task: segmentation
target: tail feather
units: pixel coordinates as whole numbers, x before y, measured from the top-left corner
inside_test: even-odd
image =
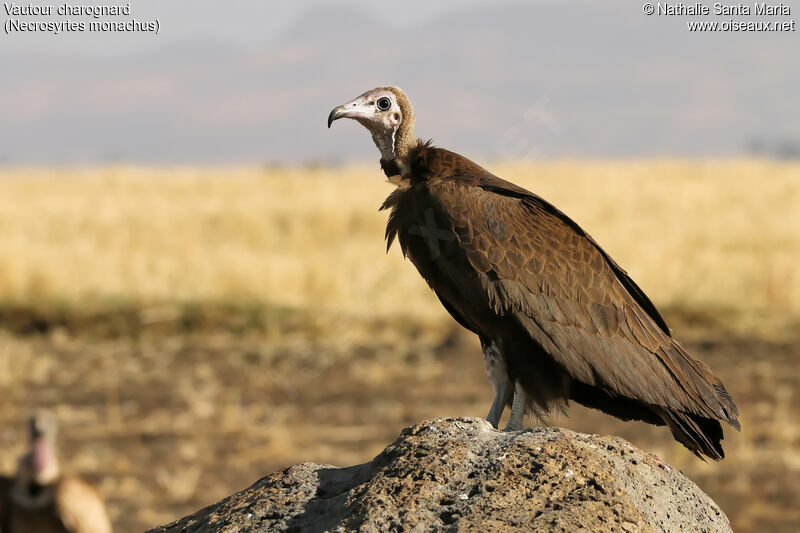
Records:
[[[644,403],[637,400],[620,396],[613,396],[603,389],[585,384],[576,380],[570,386],[570,399],[588,407],[596,409],[626,421],[639,420],[655,425],[667,425],[675,439],[703,460],[703,455],[715,460],[724,459],[724,453],[721,442],[724,438],[723,430],[719,420],[699,414]],[[720,418],[739,430],[739,423],[735,416],[725,416]],[[724,387],[716,391],[731,404],[732,410],[736,409]]]
[[[704,455],[714,460],[722,460],[725,456],[721,443],[724,438],[722,427],[718,420],[704,417],[695,414],[661,408],[655,408],[670,430],[675,439],[682,444],[698,457],[705,460]]]

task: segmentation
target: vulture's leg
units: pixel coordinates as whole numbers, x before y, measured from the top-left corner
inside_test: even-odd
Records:
[[[508,423],[504,429],[504,431],[519,431],[523,429],[523,421],[526,401],[526,396],[523,387],[518,381],[515,385],[511,413]]]
[[[513,392],[511,381],[507,381],[495,387],[495,397],[487,417],[487,421],[489,421],[496,430],[498,428],[500,419],[505,408]]]
[[[494,342],[489,342],[481,337],[481,343],[487,375],[495,391],[495,397],[486,420],[497,430],[500,419],[506,406],[512,398],[513,390],[513,384],[509,378],[505,359],[498,347]]]

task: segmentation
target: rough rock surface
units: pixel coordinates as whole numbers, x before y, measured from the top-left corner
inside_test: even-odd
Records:
[[[445,419],[430,420],[404,430],[398,439],[371,462],[343,468],[307,463],[291,466],[259,480],[250,487],[173,524],[150,530],[154,532],[220,531],[224,532],[323,531],[455,531],[730,532],[728,519],[718,506],[683,474],[661,463],[657,456],[637,450],[620,438],[581,434],[557,428],[533,428],[514,433],[497,432],[483,419]]]

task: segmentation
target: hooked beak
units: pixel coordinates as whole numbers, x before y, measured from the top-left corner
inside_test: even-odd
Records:
[[[338,106],[332,110],[328,117],[327,124],[329,129],[333,122],[338,119],[346,116],[346,110],[345,106]]]
[[[341,118],[349,118],[366,120],[372,118],[372,109],[368,104],[366,99],[363,95],[347,103],[334,108],[328,116],[328,128],[330,128],[333,122]]]

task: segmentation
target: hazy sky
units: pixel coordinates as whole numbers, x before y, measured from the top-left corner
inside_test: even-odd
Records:
[[[140,0],[132,3],[132,19],[146,22],[158,18],[161,33],[136,32],[30,33],[0,34],[0,164],[127,163],[253,163],[374,159],[376,153],[366,133],[350,122],[327,131],[324,121],[331,108],[376,85],[398,84],[408,91],[417,112],[417,135],[476,158],[565,157],[735,157],[760,144],[783,153],[800,152],[800,107],[796,103],[800,88],[800,33],[688,32],[685,17],[645,16],[640,3],[629,0],[505,1],[408,0],[389,4],[357,0],[338,2],[291,2],[183,0]],[[39,3],[63,6],[64,0]],[[8,19],[3,6],[0,21]]]

